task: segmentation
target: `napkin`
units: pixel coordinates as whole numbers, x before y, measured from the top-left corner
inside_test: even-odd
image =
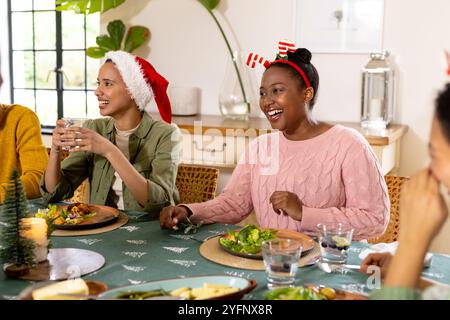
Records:
[[[374,253],[378,253],[387,252],[393,255],[394,255],[398,246],[398,242],[393,242],[391,243],[380,243],[372,245],[368,248],[364,250],[359,254],[359,258],[362,260],[366,258],[368,254]],[[429,267],[431,264],[432,256],[434,256],[430,253],[427,253],[424,260],[424,267]]]

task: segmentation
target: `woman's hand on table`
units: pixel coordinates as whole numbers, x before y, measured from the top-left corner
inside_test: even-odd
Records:
[[[381,277],[383,280],[386,274],[393,256],[389,253],[372,253],[367,256],[362,262],[360,266],[360,271],[365,274],[371,275],[372,274],[371,270],[368,270],[370,266],[376,266],[380,268]]]
[[[286,214],[295,220],[302,221],[302,208],[303,204],[296,194],[291,192],[285,191],[275,191],[270,198],[270,202],[272,205],[274,212],[278,214]]]
[[[189,209],[183,206],[170,206],[163,208],[160,213],[160,225],[162,229],[172,229],[176,228],[177,224],[186,220],[189,215]]]

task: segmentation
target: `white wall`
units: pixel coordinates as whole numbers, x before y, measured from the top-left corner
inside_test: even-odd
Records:
[[[435,94],[447,79],[445,72],[444,48],[450,49],[450,18],[450,0],[385,0],[384,37],[384,48],[393,53],[398,67],[398,106],[396,122],[408,125],[409,130],[402,144],[400,173],[409,176],[427,163],[427,143]],[[132,25],[144,24],[152,30],[149,48],[139,49],[136,53],[148,58],[163,75],[174,85],[196,86],[202,88],[202,112],[206,114],[219,114],[217,99],[228,55],[225,45],[213,21],[204,8],[194,0],[129,0],[123,5],[102,15],[102,30],[108,21],[119,18]],[[223,0],[219,10],[230,24],[243,52],[253,51],[273,59],[278,39],[294,37],[294,16],[295,0]],[[312,61],[318,69],[321,77],[320,92],[316,113],[319,119],[338,121],[359,121],[360,111],[360,71],[369,58],[360,54],[315,54]],[[434,249],[450,252],[450,239],[441,237],[435,242]],[[256,90],[262,70],[258,68],[253,74]],[[450,223],[444,227],[444,232],[450,235]],[[259,111],[254,107],[254,115]]]

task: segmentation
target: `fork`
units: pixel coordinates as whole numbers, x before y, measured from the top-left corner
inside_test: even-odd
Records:
[[[320,260],[316,262],[316,265],[323,271],[327,273],[331,273],[335,271],[357,270],[361,269],[359,265],[352,265],[348,264],[340,265],[332,265],[325,263],[320,262]]]
[[[215,237],[219,236],[218,234],[214,234],[212,235],[211,235],[207,237],[202,240],[203,239],[199,239],[194,236],[190,236],[190,239],[193,240],[194,240],[201,243],[206,242],[206,241]]]

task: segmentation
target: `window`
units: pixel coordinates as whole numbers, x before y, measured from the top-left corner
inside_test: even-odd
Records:
[[[68,11],[60,12],[55,10],[55,0],[26,0],[16,1],[8,0],[8,19],[9,29],[11,101],[28,107],[37,113],[43,128],[49,128],[54,127],[56,120],[63,117],[98,117],[98,103],[93,91],[95,90],[99,61],[85,56],[86,47],[95,46],[95,40],[100,28],[100,18],[98,13],[89,15],[77,14]]]

